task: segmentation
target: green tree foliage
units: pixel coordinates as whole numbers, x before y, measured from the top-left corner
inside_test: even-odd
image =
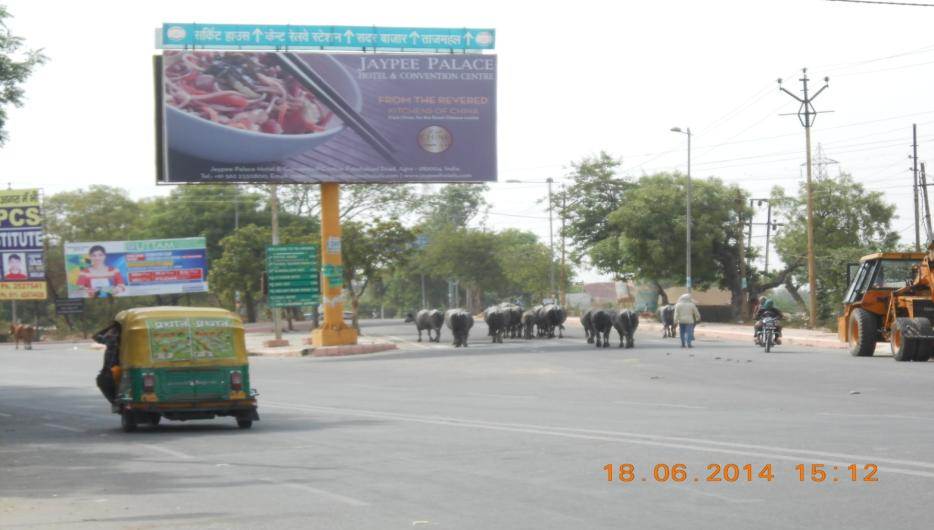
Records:
[[[32,50],[24,47],[25,42],[23,38],[13,35],[7,25],[7,20],[12,18],[5,6],[0,5],[0,145],[4,144],[8,138],[6,130],[7,113],[6,106],[11,104],[17,107],[23,106],[24,91],[22,86],[37,66],[45,62],[48,58],[39,50]]]
[[[255,322],[257,318],[257,302],[262,298],[261,279],[265,269],[265,251],[270,242],[271,236],[269,228],[252,225],[242,226],[221,240],[222,256],[217,260],[212,262],[212,266],[209,272],[209,285],[227,307],[232,309],[234,305],[234,293],[240,291],[249,322]]]
[[[259,226],[269,226],[270,216],[268,209],[264,211],[267,199],[260,193],[247,191],[239,186],[227,185],[176,186],[168,196],[151,199],[143,202],[148,212],[145,229],[147,238],[172,238],[205,236],[210,262],[220,258],[222,253],[221,240],[235,231],[235,226],[245,226],[251,224]]]
[[[484,216],[489,207],[484,195],[489,189],[487,185],[467,184],[448,184],[442,186],[435,192],[421,198],[422,225],[425,231],[436,231],[452,227],[464,227],[472,221]]]
[[[814,208],[814,242],[818,293],[817,319],[827,322],[839,309],[846,286],[846,265],[869,253],[897,249],[898,234],[890,228],[895,212],[895,206],[884,201],[882,192],[869,192],[847,173],[835,178],[818,179],[813,182]],[[797,262],[805,264],[797,269],[794,279],[797,285],[807,285],[807,201],[806,184],[802,182],[796,196],[787,196],[780,187],[773,190],[772,198],[787,224],[775,240],[777,250],[784,263]]]
[[[609,224],[608,217],[622,205],[624,194],[634,186],[629,179],[617,176],[621,161],[613,158],[604,151],[593,157],[589,157],[572,164],[572,172],[568,175],[573,183],[562,191],[553,194],[553,208],[560,213],[566,224],[563,235],[571,240],[574,251],[571,255],[573,260],[578,263],[584,255],[589,253],[596,267],[605,270],[619,270],[622,264],[613,260],[616,256],[616,251],[604,248],[605,242],[614,231]]]
[[[122,240],[138,238],[144,233],[144,227],[146,223],[145,210],[127,196],[127,192],[120,188],[98,185],[93,185],[86,189],[59,193],[46,198],[44,202],[45,229],[48,236],[55,242],[76,242]]]
[[[415,238],[414,234],[397,220],[392,219],[387,221],[377,220],[369,224],[352,221],[342,224],[342,249],[344,286],[350,296],[353,315],[353,326],[358,329],[358,311],[361,298],[372,283],[379,282],[382,275],[408,263],[408,252]]]
[[[653,282],[661,292],[660,285],[665,282],[683,283],[685,275],[686,249],[685,239],[686,225],[686,177],[675,174],[659,174],[640,178],[635,187],[627,192],[625,203],[608,217],[608,238],[596,243],[592,252],[597,254],[602,264],[621,263],[624,268],[609,271],[618,273],[631,272],[641,279]],[[692,279],[695,287],[705,289],[715,285],[731,290],[737,308],[741,299],[741,280],[739,276],[739,249],[736,240],[741,236],[740,219],[748,219],[747,196],[739,187],[726,185],[718,179],[692,179]]]

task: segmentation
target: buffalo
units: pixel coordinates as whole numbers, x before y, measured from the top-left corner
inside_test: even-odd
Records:
[[[634,347],[634,334],[638,326],[638,314],[628,309],[618,312],[614,312],[612,324],[619,334],[619,347],[623,347],[630,348]]]
[[[658,309],[659,320],[663,327],[663,338],[673,337],[677,337],[676,327],[674,317],[675,306],[672,304],[668,304]]]
[[[433,309],[429,310],[423,309],[414,314],[410,313],[406,314],[405,322],[414,322],[418,332],[418,342],[422,342],[422,331],[427,330],[429,342],[440,342],[441,329],[444,322],[444,314],[437,310]],[[435,338],[432,338],[432,330],[436,333]]]
[[[522,315],[521,324],[523,332],[523,337],[526,339],[533,339],[533,334],[537,319],[535,310],[530,310],[525,311]]]
[[[453,343],[455,347],[468,346],[468,341],[469,331],[474,323],[472,315],[464,309],[457,308],[449,310],[444,313],[444,322],[446,326],[452,333],[454,339]]]
[[[588,310],[581,316],[580,321],[585,333],[586,342],[589,344],[594,342],[594,337],[591,331],[593,310]]]
[[[596,347],[609,347],[609,335],[613,327],[613,322],[616,317],[616,311],[599,309],[592,312],[590,323],[590,330],[595,342]]]
[[[484,319],[488,327],[488,335],[493,337],[493,343],[503,343],[503,337],[507,330],[508,316],[508,310],[504,310],[501,306],[492,306],[484,310]]]
[[[511,303],[502,303],[498,306],[505,314],[505,330],[504,334],[511,338],[518,338],[522,336],[523,327],[522,322],[523,310],[521,306]]]

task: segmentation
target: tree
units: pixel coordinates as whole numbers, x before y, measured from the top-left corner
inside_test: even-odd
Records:
[[[245,226],[251,224],[259,226],[270,226],[270,213],[262,210],[266,200],[261,194],[247,191],[237,185],[198,185],[196,186],[178,186],[166,197],[161,197],[145,201],[145,206],[149,212],[146,219],[146,238],[173,238],[202,236],[206,238],[207,253],[210,263],[219,259],[222,253],[221,240],[234,232],[236,226]]]
[[[222,255],[218,260],[214,261],[209,273],[209,284],[213,292],[217,293],[228,307],[234,308],[234,292],[240,292],[246,310],[248,322],[255,322],[257,318],[257,302],[262,298],[261,279],[265,271],[265,252],[272,236],[268,228],[254,225],[248,225],[241,227],[221,240]]]
[[[344,287],[350,296],[353,315],[352,325],[359,331],[358,316],[359,302],[370,284],[378,279],[383,272],[403,265],[406,261],[407,249],[411,247],[415,236],[396,219],[385,221],[377,220],[368,225],[358,222],[347,222],[342,225],[342,254]]]
[[[44,203],[45,209],[45,228],[48,235],[58,242],[86,242],[135,239],[142,235],[145,222],[144,212],[137,203],[127,197],[127,193],[124,189],[100,185],[92,185],[86,190],[80,189],[75,191],[58,193],[47,198]]]
[[[818,179],[813,182],[813,195],[814,243],[818,297],[817,318],[823,322],[831,319],[840,306],[846,286],[846,265],[869,253],[896,249],[899,235],[891,228],[896,206],[885,202],[881,192],[870,192],[844,172],[839,177]],[[772,198],[787,224],[776,238],[776,248],[784,263],[806,263],[807,247],[807,200],[806,183],[802,182],[796,196],[787,196],[780,187],[772,191]],[[807,267],[801,266],[792,277],[797,285],[807,284]],[[792,296],[797,291],[792,285]]]
[[[437,277],[455,279],[462,283],[467,291],[467,309],[472,312],[478,311],[483,304],[483,292],[494,292],[507,282],[499,260],[496,233],[464,228],[449,227],[435,234],[419,261],[420,271]]]
[[[421,201],[422,224],[429,232],[439,230],[446,227],[464,227],[473,220],[484,216],[489,207],[484,195],[489,189],[487,185],[467,184],[448,184],[442,186],[437,192],[424,196]]]
[[[622,162],[601,151],[598,156],[585,158],[571,165],[573,170],[568,176],[574,181],[568,188],[553,194],[553,207],[566,222],[563,235],[571,240],[573,251],[570,258],[578,264],[585,254],[589,253],[594,265],[599,269],[607,271],[619,270],[622,264],[612,261],[616,254],[614,250],[605,248],[600,243],[609,239],[613,229],[609,226],[608,217],[622,205],[625,192],[634,186],[629,178],[620,178],[615,174]]]
[[[8,18],[12,18],[5,6],[0,5],[0,145],[4,144],[8,138],[6,130],[7,113],[6,106],[10,104],[20,108],[23,104],[24,91],[22,85],[33,72],[37,66],[47,61],[47,57],[41,51],[24,48],[24,39],[12,34],[5,22]]]
[[[686,211],[685,202],[687,179],[682,174],[662,174],[642,177],[627,193],[625,203],[608,216],[606,238],[596,243],[591,251],[604,268],[616,273],[632,273],[654,285],[666,303],[663,283],[680,283],[684,280],[686,256],[685,234],[686,230]],[[745,192],[735,186],[727,186],[717,178],[692,180],[692,283],[696,288],[705,289],[715,285],[731,290],[734,306],[738,308],[742,298],[742,283],[739,273],[739,256],[738,239],[742,237],[741,220],[748,217]],[[620,269],[609,269],[608,264],[621,263]]]

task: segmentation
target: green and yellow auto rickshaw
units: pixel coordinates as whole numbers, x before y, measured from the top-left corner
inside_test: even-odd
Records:
[[[98,376],[98,385],[111,403],[113,412],[121,415],[122,429],[127,432],[135,431],[139,423],[158,424],[163,417],[170,420],[210,419],[219,416],[233,416],[241,429],[251,428],[253,420],[259,420],[255,391],[251,388],[242,322],[237,315],[223,309],[184,307],[151,307],[128,309],[117,314],[112,325],[94,336],[107,347],[103,368]]]

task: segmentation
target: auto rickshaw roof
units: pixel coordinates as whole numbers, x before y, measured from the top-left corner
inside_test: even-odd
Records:
[[[860,259],[860,262],[882,259],[887,260],[916,261],[921,261],[927,254],[923,252],[881,252],[879,253],[875,253],[864,256]]]
[[[125,329],[141,325],[145,327],[145,322],[150,319],[179,318],[220,318],[233,319],[236,323],[231,327],[242,327],[242,323],[238,315],[227,310],[219,308],[209,307],[163,306],[143,307],[127,309],[118,313],[114,319]]]

